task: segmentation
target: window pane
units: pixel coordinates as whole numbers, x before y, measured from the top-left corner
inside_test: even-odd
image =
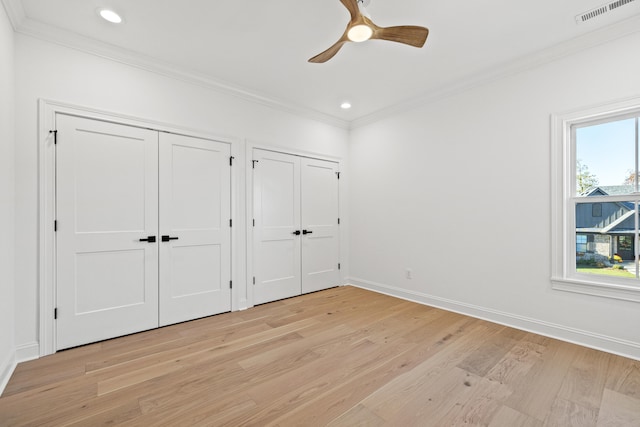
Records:
[[[632,118],[592,126],[580,127],[576,129],[576,190],[578,195],[610,195],[629,194],[635,191],[634,180],[637,175],[635,168],[636,119]]]
[[[575,216],[576,232],[576,272],[581,273],[632,278],[636,278],[635,245],[635,224],[636,206],[633,201],[627,202],[587,203],[577,202]]]
[[[577,256],[583,256],[586,254],[587,250],[587,236],[585,235],[577,234],[576,237],[576,252]]]

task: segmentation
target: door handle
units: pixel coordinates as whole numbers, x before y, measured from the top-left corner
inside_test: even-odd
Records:
[[[304,230],[302,231],[303,235],[311,234],[314,232],[309,230],[308,230]]]
[[[292,234],[296,235],[300,235],[301,233],[301,231],[299,230],[297,230],[292,233]]]
[[[138,240],[141,242],[147,242],[152,243],[156,242],[156,236],[149,236],[146,238],[142,238]]]
[[[168,235],[163,235],[161,238],[162,242],[167,242],[173,240],[177,240],[180,238],[178,237],[171,237]]]

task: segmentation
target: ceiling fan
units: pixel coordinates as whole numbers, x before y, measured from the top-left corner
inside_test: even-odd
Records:
[[[401,43],[421,48],[426,41],[429,31],[427,28],[418,26],[406,26],[380,27],[373,23],[370,17],[364,8],[366,3],[368,4],[370,0],[340,0],[350,13],[351,18],[341,38],[327,50],[307,60],[312,63],[324,63],[333,57],[341,48],[346,42],[362,42],[371,39],[387,40]]]

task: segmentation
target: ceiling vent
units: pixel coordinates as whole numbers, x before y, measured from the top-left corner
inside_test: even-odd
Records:
[[[618,8],[626,5],[637,0],[616,0],[601,6],[578,15],[575,18],[577,23],[579,24],[593,19],[604,14],[606,14]]]

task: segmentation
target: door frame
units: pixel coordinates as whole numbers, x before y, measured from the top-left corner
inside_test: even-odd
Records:
[[[56,114],[64,114],[143,128],[221,142],[229,144],[235,165],[242,165],[245,152],[242,148],[243,143],[239,138],[223,135],[215,135],[198,130],[147,119],[40,98],[38,102],[38,237],[38,333],[37,349],[30,349],[34,358],[56,353],[56,324],[54,318],[54,311],[56,304],[56,264],[57,260],[54,224],[56,208],[56,163],[54,141],[55,137],[54,128]],[[243,269],[237,264],[243,257],[245,241],[242,237],[242,224],[240,220],[242,209],[241,203],[244,199],[242,192],[244,177],[239,167],[232,167],[231,172],[231,218],[234,225],[231,229],[231,279],[234,283],[242,283]],[[232,292],[231,310],[236,311],[246,306],[241,286],[233,286]]]
[[[247,140],[245,145],[246,171],[245,181],[246,185],[246,237],[245,245],[246,249],[246,296],[247,308],[254,306],[253,278],[254,277],[253,266],[254,257],[253,244],[254,236],[252,222],[254,209],[253,204],[253,177],[252,162],[253,150],[257,149],[301,157],[334,162],[338,164],[337,169],[342,174],[343,166],[342,158],[324,155],[311,151],[297,150],[287,147]],[[338,214],[341,219],[339,238],[339,257],[341,261],[340,282],[341,286],[347,283],[348,272],[347,247],[347,214],[344,208],[346,199],[345,182],[344,176],[341,175],[338,181]]]

